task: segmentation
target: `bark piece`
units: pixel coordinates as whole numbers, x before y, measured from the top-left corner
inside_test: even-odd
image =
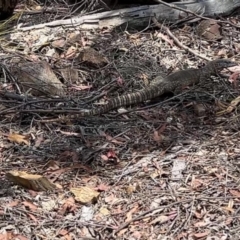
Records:
[[[38,96],[42,95],[51,96],[62,96],[64,93],[64,86],[58,79],[47,62],[41,62],[37,63],[31,62],[26,62],[21,64],[20,63],[18,67],[12,67],[13,74],[18,80],[19,83],[22,88],[23,91],[25,92],[29,91],[32,95]]]
[[[11,171],[6,174],[7,179],[8,179],[14,183],[16,184],[35,191],[44,191],[53,190],[57,187],[52,183],[47,179],[47,178],[40,175],[30,174],[25,172],[15,171]]]
[[[94,49],[92,48],[88,48],[84,50],[79,54],[79,55],[78,59],[82,62],[83,62],[88,65],[95,68],[99,68],[103,67],[108,64],[108,60],[101,54]]]
[[[220,31],[220,26],[216,21],[212,19],[207,19],[209,20],[205,20],[201,21],[197,28],[197,34],[201,37],[203,37],[207,39],[208,40],[216,40],[222,38]]]

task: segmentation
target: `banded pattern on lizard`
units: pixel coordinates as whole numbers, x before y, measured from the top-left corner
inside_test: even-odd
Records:
[[[238,65],[238,64],[227,59],[217,59],[219,60],[214,60],[206,64],[203,68],[197,69],[190,69],[178,71],[169,75],[165,78],[159,77],[155,78],[153,84],[139,91],[120,96],[109,100],[107,104],[95,109],[91,109],[90,111],[86,112],[81,112],[72,114],[67,116],[66,119],[71,119],[79,117],[93,116],[102,114],[119,107],[130,105],[138,103],[158,97],[167,92],[173,92],[177,89],[183,87],[196,84],[205,80],[213,75],[219,75],[220,71],[226,68]],[[62,119],[52,119],[51,122],[58,121]]]

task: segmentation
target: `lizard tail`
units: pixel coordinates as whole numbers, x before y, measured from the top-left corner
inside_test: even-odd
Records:
[[[153,85],[153,86],[150,87],[146,89],[141,90],[137,92],[131,93],[121,96],[111,99],[107,104],[100,107],[101,108],[93,109],[88,112],[83,113],[83,116],[88,116],[99,115],[107,112],[118,107],[125,106],[142,102],[153,98],[158,96],[163,90],[163,88],[160,88]]]

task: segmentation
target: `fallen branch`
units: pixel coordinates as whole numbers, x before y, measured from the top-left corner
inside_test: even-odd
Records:
[[[125,23],[132,27],[140,27],[145,28],[149,24],[149,19],[155,16],[158,22],[163,22],[161,21],[175,22],[187,18],[192,15],[200,17],[213,17],[217,15],[228,15],[237,8],[240,7],[240,0],[222,0],[220,5],[217,0],[196,1],[191,0],[192,1],[176,2],[172,4],[167,4],[160,1],[161,3],[157,5],[145,6],[136,7],[110,11],[84,16],[78,17],[74,17],[70,19],[62,20],[58,20],[47,23],[28,27],[18,28],[18,30],[25,31],[34,29],[38,29],[48,27],[55,27],[60,26],[73,27],[80,26],[84,29],[88,29],[108,27],[116,27],[121,25]]]

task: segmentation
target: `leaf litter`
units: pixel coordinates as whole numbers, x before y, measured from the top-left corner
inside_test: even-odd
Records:
[[[216,78],[202,85],[187,89],[177,96],[163,96],[156,100],[129,107],[120,112],[112,111],[103,116],[72,120],[67,123],[40,123],[42,119],[57,117],[53,109],[64,109],[63,114],[72,110],[98,107],[112,97],[143,88],[156,76],[187,68],[202,65],[202,60],[183,51],[164,33],[157,29],[153,35],[151,29],[133,34],[125,32],[119,33],[98,30],[84,33],[72,30],[55,29],[52,38],[47,38],[48,32],[40,33],[47,36],[38,39],[39,31],[32,30],[24,36],[33,43],[26,49],[32,53],[30,60],[44,59],[44,55],[55,57],[52,63],[54,76],[60,76],[56,69],[73,68],[73,70],[60,71],[66,95],[58,99],[50,99],[45,96],[35,96],[33,90],[27,100],[14,92],[14,84],[7,82],[6,89],[11,90],[13,101],[1,102],[5,106],[1,110],[1,179],[3,191],[0,201],[1,239],[32,239],[38,236],[48,239],[79,239],[83,238],[98,239],[196,239],[238,239],[240,222],[238,211],[240,194],[238,181],[239,177],[239,123],[238,119],[239,69],[233,69],[230,78],[233,84],[225,79]],[[237,46],[231,44],[239,41],[238,31],[232,27],[221,24],[221,40],[209,41],[195,34],[195,28],[191,25],[189,31],[171,30],[186,45],[199,49],[210,58],[227,57],[236,53]],[[33,179],[58,185],[62,187],[55,189],[39,189],[31,187]],[[10,178],[18,177],[17,182],[24,181],[27,188],[17,185],[9,185],[9,181],[5,176],[9,171],[14,171]],[[91,53],[97,55],[92,62],[84,49],[87,46],[92,48]],[[211,25],[211,34],[218,30],[220,26]],[[69,37],[69,41],[56,39],[60,35]],[[19,45],[24,42],[24,37],[18,36]],[[55,43],[47,49],[45,41]],[[8,114],[2,114],[9,109],[14,109]],[[1,95],[1,100],[6,100],[6,95]],[[45,111],[33,112],[41,108]],[[78,51],[83,53],[77,58]],[[61,52],[56,50],[61,47]]]

